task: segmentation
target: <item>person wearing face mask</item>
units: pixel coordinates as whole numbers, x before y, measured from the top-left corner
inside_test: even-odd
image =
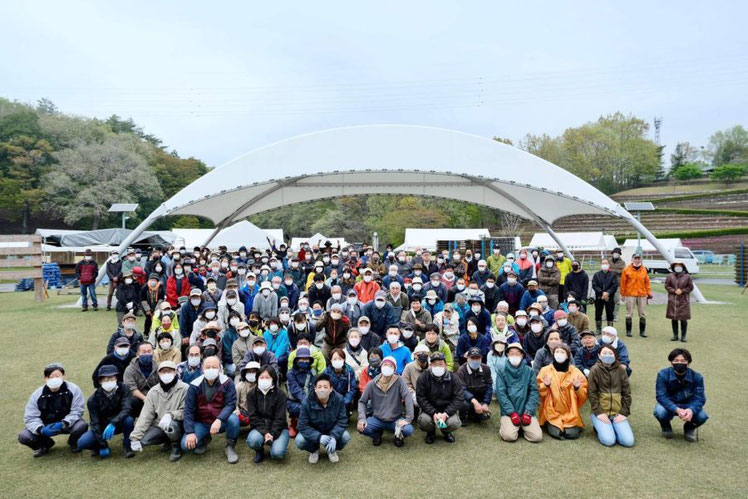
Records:
[[[308,273],[304,289],[305,291],[309,292],[314,284],[315,278],[316,277],[321,275],[323,283],[325,281],[327,276],[324,273],[324,268],[325,264],[321,261],[315,261],[312,269]]]
[[[282,379],[285,375],[290,351],[290,345],[287,330],[282,325],[278,317],[272,317],[267,322],[267,327],[263,334],[263,338],[265,339],[268,351],[272,352],[276,357],[279,368],[279,373]]]
[[[170,462],[179,461],[182,455],[180,441],[183,431],[183,413],[188,385],[177,378],[176,373],[176,365],[172,362],[166,361],[158,366],[157,376],[159,381],[148,393],[140,416],[137,420],[134,429],[130,435],[130,446],[133,451],[140,452],[145,446],[163,444],[166,450],[171,447]]]
[[[151,331],[154,315],[165,298],[165,292],[160,279],[158,275],[154,273],[149,276],[145,285],[141,288],[139,297],[140,301],[140,305],[145,315],[144,333],[148,335]]]
[[[540,313],[548,325],[553,325],[554,321],[554,316],[555,310],[551,308],[548,303],[548,298],[544,295],[539,295],[536,303],[540,306]]]
[[[297,348],[298,337],[304,334],[306,334],[313,338],[316,337],[316,330],[306,314],[298,311],[292,314],[292,319],[287,327],[290,345],[292,350]]]
[[[519,259],[516,263],[518,267],[518,276],[520,283],[526,286],[529,281],[535,279],[535,273],[534,260],[528,255],[528,251],[525,249],[521,249],[518,254]]]
[[[398,325],[391,325],[387,327],[386,340],[382,345],[381,350],[385,357],[394,357],[397,363],[396,368],[397,373],[401,374],[408,363],[412,361],[411,351],[405,346],[401,340],[402,331]]]
[[[471,297],[468,301],[470,307],[465,316],[466,320],[475,319],[478,325],[478,331],[482,334],[490,334],[491,326],[491,315],[485,307],[481,298],[479,297]]]
[[[112,297],[116,289],[121,274],[122,262],[117,251],[115,249],[111,254],[106,263],[106,274],[109,281],[109,284],[107,296],[107,305],[106,310],[110,312],[111,308]]]
[[[249,324],[246,322],[239,322],[236,326],[236,330],[237,336],[231,346],[231,362],[235,367],[235,372],[239,369],[247,352],[251,350],[253,342],[257,334],[253,334]],[[251,315],[248,320],[254,322],[256,326],[256,333],[261,333],[262,329],[259,327],[260,321],[258,314]]]
[[[277,359],[273,353],[267,349],[267,345],[263,335],[261,334],[252,338],[252,346],[246,353],[244,357],[238,366],[240,369],[252,361],[259,362],[261,366],[271,365],[278,372],[280,372]]]
[[[264,321],[277,316],[278,308],[278,296],[274,291],[270,282],[268,281],[263,281],[260,287],[260,294],[254,298],[252,311],[258,313]]]
[[[74,453],[78,451],[77,442],[89,427],[82,418],[84,410],[84,400],[82,392],[78,386],[66,380],[64,367],[58,363],[52,363],[44,367],[44,384],[33,392],[29,398],[24,411],[24,423],[25,427],[18,436],[19,443],[28,447],[34,451],[33,456],[37,458],[46,455],[55,444],[54,437],[60,434],[65,434],[69,435],[67,444]]]
[[[158,384],[158,375],[156,367],[157,364],[153,361],[154,351],[153,346],[148,342],[143,342],[138,346],[137,355],[130,363],[125,370],[123,377],[124,383],[129,387],[131,398],[131,415],[135,417],[139,416],[148,391],[154,386]]]
[[[398,323],[398,318],[394,316],[394,310],[391,304],[386,301],[386,292],[380,291],[375,295],[375,299],[364,305],[362,312],[362,316],[366,316],[370,323],[372,333],[378,335],[384,342],[387,326]]]
[[[351,288],[347,292],[347,296],[346,300],[342,305],[342,309],[343,313],[349,320],[351,324],[357,324],[359,318],[362,314],[363,306],[358,300],[356,290]]]
[[[575,327],[577,331],[580,331],[590,329],[590,323],[589,318],[581,309],[579,302],[572,298],[570,298],[566,305],[568,312],[568,323]]]
[[[497,305],[502,298],[499,288],[496,284],[496,281],[493,275],[488,277],[485,284],[480,289],[480,291],[483,295],[485,306],[485,308],[489,311],[495,310]]]
[[[176,364],[181,362],[181,350],[176,346],[172,335],[166,332],[161,332],[156,336],[157,346],[155,350],[153,359],[156,364],[159,364],[163,361],[171,361]]]
[[[519,309],[527,310],[530,305],[537,302],[540,296],[545,296],[545,294],[542,290],[538,289],[538,282],[534,280],[529,280],[527,283],[527,288],[522,297],[519,305]]]
[[[439,330],[437,325],[433,324],[426,328],[424,338],[417,344],[426,347],[429,354],[437,352],[440,352],[444,355],[448,371],[454,371],[455,367],[452,352],[448,343],[439,337]]]
[[[373,333],[371,329],[371,322],[367,315],[362,315],[358,320],[357,328],[361,336],[361,345],[368,353],[372,348],[380,346],[382,342],[382,339],[379,334]]]
[[[513,326],[515,330],[521,341],[523,341],[526,336],[531,333],[531,330],[529,320],[529,316],[525,310],[518,310],[514,316],[514,322]]]
[[[620,291],[626,305],[626,332],[627,336],[632,337],[633,310],[636,307],[639,319],[639,333],[642,338],[646,338],[646,316],[648,300],[653,298],[648,271],[642,264],[642,260],[640,255],[636,254],[632,257],[632,263],[623,270],[620,280]]]
[[[255,298],[260,294],[260,287],[257,283],[257,279],[255,273],[249,271],[246,276],[246,280],[239,291],[241,301],[244,305],[244,313],[246,317],[252,312]]]
[[[415,407],[416,415],[417,418],[418,410],[416,396],[416,388],[418,379],[423,372],[428,369],[430,355],[437,350],[431,351],[427,345],[422,340],[416,347],[413,353],[413,361],[407,364],[402,374],[402,379],[404,380]],[[447,367],[450,371],[453,369]],[[451,361],[451,353],[450,358]]]
[[[206,288],[203,294],[203,303],[211,303],[217,307],[219,301],[221,300],[223,292],[223,288],[219,288],[217,278],[212,274],[207,277],[206,282]]]
[[[127,339],[131,350],[134,352],[139,344],[144,341],[144,337],[136,329],[136,315],[129,313],[124,315],[119,327],[112,335],[109,340],[106,350],[107,355],[111,355],[114,350],[116,341],[120,338],[124,338]]]
[[[455,309],[453,304],[448,303],[444,305],[444,310],[436,314],[433,319],[433,325],[437,327],[441,338],[443,339],[447,346],[452,351],[454,351],[459,341],[460,331],[460,319],[459,314]]]
[[[550,350],[553,357],[552,363],[542,368],[538,373],[536,379],[539,388],[540,406],[538,421],[541,426],[546,425],[546,429],[551,437],[562,440],[567,439],[577,439],[581,435],[584,425],[579,411],[586,401],[588,396],[588,384],[587,380],[581,371],[571,364],[571,352],[567,345],[560,343]]]
[[[239,299],[239,295],[235,289],[230,289],[226,291],[224,299],[218,302],[217,319],[222,328],[225,329],[229,328],[229,318],[230,314],[236,314],[242,321],[245,317],[244,312],[244,306]]]
[[[622,273],[626,266],[625,262],[621,256],[621,248],[616,248],[611,252],[611,257],[609,262],[610,266],[610,271],[617,276],[619,285],[613,298],[614,304],[614,321],[617,321],[619,305],[621,301],[620,286],[620,281]]]
[[[555,264],[560,272],[560,281],[558,295],[560,301],[566,298],[569,293],[565,285],[566,276],[573,271],[573,265],[571,259],[567,257],[563,250],[560,249],[556,251],[555,258]]]
[[[488,365],[482,362],[484,356],[479,348],[471,347],[467,354],[467,362],[460,367],[457,373],[458,380],[462,383],[463,391],[463,400],[459,412],[463,427],[471,421],[477,423],[488,420],[491,414],[489,407],[493,393],[493,384],[491,371]]]
[[[121,324],[123,316],[129,312],[137,315],[140,307],[140,286],[134,278],[132,273],[123,274],[122,279],[118,286],[115,295],[117,302],[116,306],[117,318],[117,323]]]
[[[446,299],[443,301],[450,302],[450,297],[455,296],[450,292],[455,286],[457,282],[457,278],[454,273],[454,268],[452,264],[445,264],[443,267],[443,272],[440,279],[441,283],[445,288],[447,292]]]
[[[589,291],[589,276],[583,269],[579,261],[573,260],[571,264],[573,270],[565,275],[563,282],[564,286],[564,291],[563,298],[571,297],[576,300],[579,304],[581,311],[586,313],[587,300]]]
[[[98,265],[94,259],[92,250],[86,248],[83,259],[78,262],[75,267],[75,277],[79,281],[82,307],[81,311],[85,313],[88,309],[88,300],[89,294],[93,307],[94,312],[98,310],[98,304],[95,287],[95,282],[98,275]],[[111,303],[110,298],[107,303]]]
[[[478,321],[475,317],[471,317],[467,320],[466,327],[466,332],[460,336],[456,350],[456,356],[460,366],[467,362],[467,355],[470,350],[475,347],[481,351],[482,357],[484,360],[491,348],[491,339],[490,334],[486,334],[480,329],[480,325]]]
[[[548,298],[550,308],[558,309],[559,302],[562,295],[559,294],[561,281],[561,272],[555,260],[552,256],[548,255],[543,262],[537,272],[537,279],[540,289]]]
[[[134,268],[141,265],[136,258],[135,250],[132,248],[128,248],[125,254],[124,260],[122,262],[122,267],[121,272],[123,276],[126,273],[132,273]]]
[[[290,436],[286,416],[286,397],[278,385],[277,373],[267,366],[258,372],[256,386],[247,395],[247,401],[248,415],[251,429],[246,441],[248,447],[256,452],[254,461],[257,465],[265,459],[265,446],[269,446],[269,454],[272,459],[283,459],[286,454]]]
[[[579,348],[574,356],[574,363],[588,378],[591,369],[598,361],[598,356],[601,346],[602,345],[596,341],[595,333],[589,330],[585,330],[580,333],[581,343],[581,348]]]
[[[419,338],[422,338],[426,330],[433,322],[432,316],[428,310],[423,306],[421,301],[416,300],[411,303],[410,310],[403,310],[400,321],[404,323],[408,323],[413,325],[415,331]]]
[[[357,293],[358,299],[361,303],[366,304],[374,300],[376,295],[380,290],[380,286],[373,280],[373,270],[366,268],[363,272],[362,280],[357,283],[354,287]]]
[[[471,281],[477,284],[479,288],[483,286],[486,282],[489,276],[494,277],[495,279],[495,275],[488,269],[488,263],[484,260],[479,260],[476,266],[476,270],[472,274]]]
[[[593,275],[592,283],[592,287],[595,297],[595,321],[597,334],[600,334],[602,327],[602,316],[604,310],[606,317],[607,325],[612,326],[614,322],[615,299],[618,289],[618,278],[616,274],[610,270],[610,262],[607,258],[601,260],[600,270]]]
[[[342,348],[345,346],[347,333],[350,328],[350,322],[347,317],[343,315],[342,306],[338,304],[334,304],[329,312],[324,313],[315,321],[315,329],[317,332],[324,331],[322,350],[325,359],[329,360],[331,351],[337,348]]]
[[[239,371],[234,381],[237,395],[237,404],[234,413],[238,417],[241,428],[248,428],[251,423],[249,418],[248,401],[248,396],[251,390],[255,388],[257,384],[257,377],[261,367],[258,362],[252,361]],[[271,367],[269,370],[274,371]]]
[[[346,303],[346,299],[343,295],[342,288],[338,285],[333,285],[330,287],[331,291],[330,298],[326,301],[325,310],[329,311],[334,304],[342,305]]]
[[[505,343],[517,343],[521,342],[521,340],[513,326],[508,326],[506,314],[501,312],[497,312],[494,317],[494,324],[491,328],[491,332],[490,332],[492,340],[496,338],[503,338]]]
[[[427,295],[429,291],[433,291],[438,298],[440,302],[444,303],[448,297],[448,289],[446,285],[442,282],[442,276],[438,272],[434,272],[429,275],[429,280],[424,287],[424,291],[425,291]]]
[[[243,323],[240,312],[233,310],[228,314],[227,327],[223,332],[221,339],[221,361],[227,375],[233,378],[236,374],[236,365],[233,361],[233,344],[239,337],[237,327]]]
[[[202,359],[201,348],[197,345],[192,345],[187,350],[187,360],[177,365],[177,375],[180,380],[188,384],[198,377],[202,374]]]
[[[386,296],[386,301],[392,305],[394,317],[400,317],[402,313],[410,308],[410,300],[407,294],[402,292],[402,287],[400,283],[394,280],[389,286],[389,292]]]
[[[569,349],[568,345],[564,344],[559,332],[556,330],[549,330],[545,335],[545,345],[536,352],[531,364],[535,372],[539,373],[542,368],[553,363],[553,353],[556,347],[560,345],[564,345]],[[573,354],[569,357],[570,364],[574,365],[574,359]]]
[[[211,323],[215,324],[217,330],[220,334],[221,327],[217,320],[217,307],[213,304],[209,302],[204,302],[202,306],[202,310],[198,320],[195,321],[192,328],[192,334],[190,335],[189,344],[192,345],[198,343],[203,336],[206,326]],[[214,338],[218,338],[218,334],[214,334]]]
[[[124,372],[135,356],[135,351],[132,349],[128,338],[124,336],[120,336],[115,341],[112,352],[104,357],[99,363],[92,373],[92,381],[95,388],[99,387],[98,373],[102,366],[107,365],[115,367],[117,371],[117,381],[120,382],[123,380]]]
[[[530,319],[523,311],[519,311],[515,324],[515,330],[519,331],[524,328],[524,334],[520,335],[525,355],[525,361],[531,366],[538,352],[543,351],[546,344],[546,328],[541,317],[537,316]]]
[[[283,283],[281,286],[282,295],[283,294],[288,297],[288,307],[291,309],[295,309],[297,305],[300,293],[299,287],[295,284],[294,279],[292,274],[286,273],[283,277]]]
[[[426,292],[426,295],[423,299],[421,303],[421,308],[428,312],[432,318],[437,314],[444,310],[444,303],[439,297],[435,290],[431,289]]]
[[[496,276],[498,275],[501,269],[506,261],[506,257],[502,255],[501,248],[497,246],[494,246],[491,251],[491,255],[486,258],[486,262],[490,271]]]
[[[118,369],[112,365],[102,365],[96,369],[98,388],[88,399],[87,404],[90,422],[89,430],[81,436],[77,443],[78,450],[92,449],[92,456],[97,456],[103,459],[112,455],[108,443],[115,434],[123,433],[123,440],[124,456],[128,458],[133,457],[134,453],[130,448],[130,434],[134,427],[134,421],[130,414],[130,403],[129,388],[118,379]]]
[[[490,352],[487,354],[486,363],[491,371],[491,378],[495,381],[499,371],[503,369],[506,362],[505,351],[508,343],[504,336],[498,336],[496,337],[492,337],[492,343]]]
[[[354,372],[357,381],[358,380],[361,372],[368,366],[368,354],[367,350],[363,348],[361,340],[362,334],[355,328],[351,328],[348,333],[346,346],[344,350],[346,363]]]
[[[404,286],[404,280],[402,276],[398,272],[398,266],[394,264],[389,266],[388,273],[382,277],[382,286],[385,290],[389,289],[393,283],[398,283],[401,287]]]
[[[626,369],[627,375],[631,375],[632,371],[630,365],[630,359],[627,347],[624,343],[618,336],[616,328],[612,326],[607,326],[603,328],[599,344],[601,346],[608,345],[615,349],[619,363]]]
[[[632,447],[634,443],[634,436],[628,418],[630,414],[631,394],[629,383],[629,378],[624,367],[619,363],[615,349],[607,345],[601,347],[599,353],[599,360],[590,370],[588,381],[588,391],[591,412],[590,418],[600,443],[609,447],[618,444],[625,447]]]
[[[578,331],[568,320],[568,315],[562,310],[557,310],[554,314],[554,323],[550,329],[558,332],[562,342],[569,346],[573,357],[581,346],[581,343]]]
[[[509,307],[509,313],[514,315],[517,310],[520,309],[520,303],[525,291],[524,287],[518,282],[517,273],[513,271],[506,272],[507,281],[499,286],[501,300],[506,301]]]
[[[348,417],[352,414],[354,404],[359,395],[358,386],[354,370],[346,364],[346,355],[344,349],[337,348],[331,351],[331,360],[324,371],[330,378],[333,389],[343,397]]]
[[[226,440],[225,453],[230,464],[235,464],[239,460],[235,447],[240,429],[239,417],[234,413],[236,406],[236,391],[233,381],[227,376],[220,373],[220,360],[216,357],[206,357],[203,362],[203,375],[197,378],[190,383],[184,405],[184,434],[181,444],[183,452],[190,450],[199,455],[204,454],[212,437],[219,433],[226,432]]]
[[[173,267],[171,276],[167,279],[166,286],[166,301],[174,308],[178,307],[180,297],[189,297],[190,285],[181,263],[175,263]]]
[[[665,288],[668,294],[668,300],[666,312],[666,318],[670,319],[673,335],[670,341],[678,341],[679,337],[678,325],[680,324],[680,342],[687,342],[687,331],[688,321],[691,317],[690,304],[690,295],[694,287],[693,281],[684,264],[677,261],[670,265],[671,272],[667,277],[665,281]]]
[[[689,351],[684,348],[677,348],[669,352],[668,359],[672,366],[659,371],[656,380],[656,403],[654,409],[654,416],[661,425],[662,436],[668,439],[673,438],[673,430],[670,421],[677,416],[684,424],[684,438],[689,442],[698,442],[697,429],[707,421],[709,417],[703,408],[706,402],[704,379],[700,373],[690,368],[692,357]]]
[[[467,286],[464,278],[457,278],[454,285],[448,291],[448,296],[447,301],[452,303],[456,301],[458,295],[462,294],[467,295]]]
[[[437,429],[440,429],[445,440],[450,443],[455,443],[453,432],[461,426],[459,411],[464,398],[462,384],[454,374],[447,371],[445,357],[438,351],[430,356],[430,368],[419,377],[416,386],[416,397],[420,412],[418,419],[418,427],[426,433],[425,440],[427,444],[434,444]]]
[[[358,381],[359,383],[359,392],[363,393],[368,383],[381,372],[381,362],[384,356],[380,347],[372,347],[368,352],[368,366],[360,373]]]
[[[193,332],[193,326],[200,316],[203,304],[202,294],[199,289],[192,288],[189,296],[189,300],[182,304],[179,310],[179,328],[183,338],[189,339]],[[187,342],[189,345],[189,340]]]
[[[324,448],[331,463],[335,463],[339,461],[338,451],[342,450],[350,440],[350,436],[346,429],[348,422],[345,405],[342,396],[333,390],[330,378],[325,374],[320,374],[314,382],[314,388],[302,404],[298,424],[298,434],[295,440],[295,445],[299,449],[310,453],[308,460],[310,464],[316,464],[319,459],[320,448]]]
[[[296,351],[290,368],[287,373],[288,391],[287,405],[290,420],[289,427],[289,431],[291,438],[295,437],[297,433],[297,424],[302,404],[313,390],[313,383],[317,373],[313,368],[313,359],[311,353],[310,348],[305,346],[300,346]]]
[[[503,368],[498,370],[494,379],[494,388],[501,414],[499,432],[502,440],[512,442],[517,440],[521,432],[526,441],[536,443],[542,441],[543,435],[536,415],[539,399],[538,385],[535,378],[535,374],[524,359],[525,353],[522,346],[518,343],[507,344],[505,352],[506,360]]]
[[[391,357],[385,357],[382,361],[381,373],[374,378],[367,386],[358,403],[358,417],[357,430],[363,435],[371,438],[374,446],[381,445],[384,431],[394,432],[394,445],[401,448],[404,444],[404,439],[413,434],[414,405],[413,398],[404,379],[395,372],[396,360]],[[370,414],[367,418],[367,408]]]
[[[406,348],[412,352],[419,342],[419,337],[416,333],[415,325],[411,323],[407,322],[400,322],[399,327],[401,332],[400,341]]]

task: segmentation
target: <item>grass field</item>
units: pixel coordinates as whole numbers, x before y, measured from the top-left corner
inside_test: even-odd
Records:
[[[666,355],[676,344],[670,342],[669,322],[664,318],[664,306],[650,306],[649,339],[628,338],[632,361],[633,412],[630,418],[637,442],[632,449],[602,447],[596,440],[588,423],[589,404],[584,407],[585,433],[579,441],[555,441],[547,437],[540,444],[502,442],[498,435],[498,408],[493,404],[494,419],[481,426],[473,425],[456,433],[457,443],[451,445],[439,440],[430,447],[423,442],[423,434],[418,430],[402,449],[395,449],[388,437],[380,448],[372,447],[369,439],[357,435],[351,423],[352,442],[333,466],[324,457],[314,467],[306,462],[307,455],[292,447],[285,461],[254,464],[245,445],[240,446],[240,462],[233,467],[225,462],[222,436],[214,440],[206,456],[186,455],[174,465],[158,449],[149,448],[129,461],[121,457],[121,436],[114,437],[113,458],[103,461],[89,457],[89,453],[71,454],[62,441],[45,458],[33,459],[30,450],[17,443],[16,436],[23,426],[23,408],[30,393],[41,384],[43,365],[54,360],[65,363],[68,378],[81,386],[87,398],[92,392],[90,373],[104,353],[106,343],[115,326],[114,312],[81,313],[77,308],[59,308],[76,300],[74,296],[55,296],[41,305],[34,304],[32,293],[3,293],[0,315],[0,419],[0,478],[4,497],[132,497],[142,492],[151,497],[201,496],[234,497],[461,497],[465,496],[492,497],[748,497],[748,443],[739,420],[748,409],[745,337],[748,321],[744,308],[748,295],[741,296],[737,287],[701,286],[707,298],[730,303],[722,305],[695,305],[688,346],[695,359],[693,367],[706,377],[708,423],[701,430],[699,443],[689,444],[683,440],[681,425],[675,423],[676,439],[665,441],[652,415],[655,373],[667,364]]]

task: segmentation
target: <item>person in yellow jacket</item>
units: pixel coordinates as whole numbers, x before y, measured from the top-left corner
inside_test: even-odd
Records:
[[[558,250],[556,254],[556,265],[559,269],[560,273],[559,296],[558,294],[559,303],[562,303],[566,301],[567,297],[565,286],[564,286],[566,275],[572,272],[572,261],[566,256],[562,250]]]
[[[575,439],[580,436],[584,425],[580,412],[580,407],[586,402],[588,395],[588,383],[583,373],[570,363],[571,359],[571,351],[567,345],[561,344],[553,349],[553,362],[541,369],[536,378],[539,387],[540,405],[538,412],[538,421],[541,426],[545,424],[547,432],[551,437],[562,440],[567,439]]]
[[[501,247],[495,246],[492,251],[492,254],[486,259],[489,269],[493,274],[494,276],[498,276],[501,268],[506,261],[506,257],[501,254]]]
[[[636,254],[632,257],[632,263],[624,269],[621,275],[620,282],[620,292],[625,302],[626,308],[626,335],[631,338],[632,332],[633,309],[636,306],[639,318],[639,333],[642,338],[646,338],[646,316],[648,299],[653,299],[648,271],[642,264],[642,259],[640,255]]]

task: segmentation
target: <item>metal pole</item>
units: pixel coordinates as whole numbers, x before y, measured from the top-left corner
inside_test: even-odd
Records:
[[[641,238],[641,234],[638,230],[637,233],[637,243],[636,254],[640,255],[640,257],[643,253],[640,240]],[[636,211],[636,218],[639,222],[640,224],[640,211]]]

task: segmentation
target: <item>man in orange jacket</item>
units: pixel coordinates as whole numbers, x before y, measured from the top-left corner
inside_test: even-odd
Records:
[[[373,270],[367,267],[363,272],[363,276],[362,280],[355,284],[354,287],[358,295],[358,299],[362,304],[366,304],[374,299],[376,292],[380,290],[380,286],[373,280]]]
[[[651,292],[650,281],[647,270],[642,264],[641,255],[635,254],[632,259],[632,263],[623,270],[620,281],[620,292],[626,304],[626,336],[632,337],[632,319],[634,306],[636,306],[639,319],[639,331],[641,337],[646,338],[646,318],[647,300],[653,297]]]

